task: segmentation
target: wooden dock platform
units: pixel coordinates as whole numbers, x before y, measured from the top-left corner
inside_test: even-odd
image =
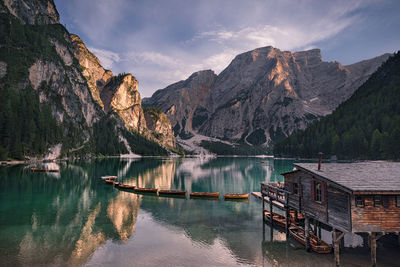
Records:
[[[272,204],[277,207],[281,209],[284,209],[285,208],[284,204],[275,200],[272,200]],[[262,193],[260,192],[252,192],[251,194],[255,197],[261,200],[262,198]],[[264,196],[264,201],[268,203],[270,202],[270,198],[268,196]]]

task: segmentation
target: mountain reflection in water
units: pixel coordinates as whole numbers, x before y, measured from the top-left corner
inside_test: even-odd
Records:
[[[219,200],[189,199],[188,194],[195,191],[229,193],[247,193],[259,190],[261,181],[282,181],[281,173],[292,169],[292,161],[254,158],[215,158],[209,159],[187,158],[144,158],[135,160],[123,159],[100,159],[88,161],[70,161],[57,164],[61,172],[56,175],[48,173],[32,173],[29,166],[18,166],[0,167],[1,186],[0,191],[0,250],[1,266],[19,265],[40,266],[44,265],[69,266],[104,266],[108,265],[123,266],[182,265],[186,266],[281,265],[312,265],[316,261],[321,265],[332,266],[332,255],[320,255],[305,252],[286,240],[286,234],[275,230],[271,232],[270,228],[262,223],[261,210],[261,201],[251,197],[248,202],[231,202]],[[120,182],[141,187],[153,187],[161,189],[188,190],[187,199],[135,194],[130,190],[121,191],[99,180],[102,175],[118,175]],[[352,263],[369,263],[369,255],[364,251],[355,257],[347,255],[343,258]]]

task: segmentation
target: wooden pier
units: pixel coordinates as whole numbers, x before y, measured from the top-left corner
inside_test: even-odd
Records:
[[[317,164],[294,164],[295,170],[283,174],[285,184],[261,183],[261,196],[263,205],[263,214],[267,207],[272,214],[273,206],[285,211],[286,217],[286,232],[288,236],[288,222],[291,211],[304,214],[304,227],[306,238],[305,250],[310,251],[310,232],[321,237],[321,227],[332,232],[332,244],[336,266],[340,266],[340,249],[344,247],[344,233],[357,234],[367,237],[371,256],[371,266],[376,266],[376,241],[385,234],[392,233],[399,235],[400,231],[400,185],[399,181],[400,163],[388,162],[370,162],[342,164],[325,164],[321,169],[321,161]]]

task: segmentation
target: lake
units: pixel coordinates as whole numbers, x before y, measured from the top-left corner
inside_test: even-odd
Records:
[[[71,161],[45,166],[38,165],[32,166],[18,165],[0,167],[0,266],[7,266],[208,266],[333,266],[333,255],[319,255],[315,253],[308,253],[295,241],[291,239],[287,243],[285,233],[263,224],[261,201],[251,196],[247,202],[224,201],[222,196],[219,200],[161,197],[118,190],[99,179],[104,175],[117,175],[123,183],[144,187],[196,191],[228,193],[247,193],[260,190],[260,181],[283,181],[282,173],[293,169],[293,161],[264,158],[240,157],[222,158],[152,158],[130,159],[99,159],[87,161]],[[345,241],[347,247],[340,258],[344,265],[369,266],[369,250],[361,247],[360,238],[348,236]],[[398,248],[391,247],[383,249],[378,246],[378,265],[383,266],[395,266],[393,253],[399,253]],[[59,168],[61,173],[32,173],[30,167]],[[330,242],[330,233],[324,231],[323,238]]]

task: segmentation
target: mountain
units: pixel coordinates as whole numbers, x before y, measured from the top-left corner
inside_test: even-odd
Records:
[[[400,106],[399,102],[400,94],[400,53],[398,52],[384,63],[348,100],[343,103],[330,115],[311,125],[307,129],[297,132],[276,144],[274,150],[275,155],[312,158],[316,156],[318,152],[323,152],[326,158],[333,156],[342,159],[400,159]]]
[[[152,97],[143,101],[146,106],[156,106],[163,110],[171,121],[175,134],[181,139],[190,139],[196,134],[227,141],[269,147],[279,140],[289,135],[297,129],[303,129],[311,123],[331,113],[340,103],[349,98],[356,89],[367,80],[370,75],[388,58],[389,54],[356,63],[348,66],[344,66],[337,62],[323,62],[319,49],[293,53],[268,46],[238,55],[218,76],[209,70],[194,73],[187,80],[178,82],[154,93]]]
[[[167,154],[166,150],[174,142],[164,143],[153,136],[171,136],[172,130],[168,121],[161,120],[165,126],[155,129],[148,129],[138,90],[138,81],[130,74],[113,75],[111,71],[105,70],[95,56],[89,52],[78,36],[70,34],[59,22],[59,15],[52,0],[31,1],[15,0],[9,0],[0,2],[0,45],[0,97],[3,107],[0,111],[0,159],[10,158],[19,159],[38,157],[52,158],[69,156],[136,154],[152,155]]]
[[[140,133],[147,138],[158,142],[162,145],[170,149],[176,148],[176,143],[169,120],[164,118],[166,114],[159,114],[155,117],[153,110],[143,110],[141,103],[141,97],[138,88],[138,81],[130,74],[121,74],[114,76],[112,72],[103,68],[100,63],[97,57],[88,50],[83,42],[77,35],[71,34],[70,36],[73,43],[73,51],[75,56],[78,60],[83,74],[86,79],[94,100],[99,104],[105,113],[116,113],[123,122],[126,128],[131,131]]]

